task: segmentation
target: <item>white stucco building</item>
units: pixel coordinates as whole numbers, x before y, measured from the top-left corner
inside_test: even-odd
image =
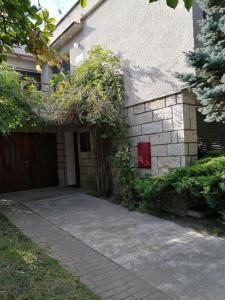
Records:
[[[182,3],[174,10],[167,7],[163,1],[149,5],[148,1],[132,0],[89,0],[86,8],[82,9],[78,0],[66,15],[58,22],[51,45],[59,52],[69,54],[71,70],[83,61],[91,47],[99,44],[119,55],[125,70],[124,78],[127,97],[124,104],[125,116],[129,125],[129,135],[134,162],[138,165],[138,143],[150,143],[151,153],[151,168],[140,169],[140,174],[164,174],[168,168],[186,166],[196,159],[198,154],[197,141],[196,107],[195,98],[188,92],[180,81],[175,78],[175,73],[189,71],[186,65],[184,52],[194,49],[196,41],[196,33],[198,29],[196,20],[202,17],[202,13],[198,6],[194,3],[193,9],[189,12],[184,8]],[[73,131],[77,133],[79,150],[79,130],[71,128],[61,131],[60,142],[60,152],[64,147],[64,152],[60,160],[60,183],[68,181],[72,184],[76,184],[75,173],[73,143],[69,140],[74,137]],[[90,147],[89,151],[79,151],[79,164],[81,184],[86,187],[94,180],[95,171],[94,155]],[[46,81],[51,73],[50,69],[45,65],[41,81]]]

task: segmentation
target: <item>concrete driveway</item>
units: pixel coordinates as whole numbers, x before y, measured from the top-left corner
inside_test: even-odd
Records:
[[[56,197],[53,192],[47,198],[47,195],[38,193],[41,199],[32,201],[32,192],[28,192],[25,202],[21,193],[20,198],[25,206],[45,220],[56,226],[116,263],[140,277],[144,281],[172,299],[191,300],[225,300],[225,240],[208,235],[201,234],[187,227],[183,227],[171,222],[148,215],[135,212],[130,212],[124,208],[113,204],[107,201],[89,196],[79,191],[68,190]],[[11,196],[4,196],[4,199],[14,198]],[[20,196],[16,195],[14,199]]]

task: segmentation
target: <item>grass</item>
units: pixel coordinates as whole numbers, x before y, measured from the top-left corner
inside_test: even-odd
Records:
[[[97,300],[101,299],[92,292],[76,278],[60,266],[59,262],[49,257],[45,251],[39,247],[28,238],[12,224],[0,213],[0,299],[3,300],[83,300]]]

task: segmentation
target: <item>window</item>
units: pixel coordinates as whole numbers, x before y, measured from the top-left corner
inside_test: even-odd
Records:
[[[91,150],[90,134],[89,132],[82,132],[84,133],[80,133],[80,151],[83,152],[90,152]]]
[[[52,68],[52,74],[57,74],[61,72],[59,71],[62,71],[66,74],[70,74],[70,63],[68,61],[64,61],[62,67],[59,68],[55,66],[53,67]]]
[[[20,69],[16,70],[22,75],[22,78],[29,77],[33,78],[37,83],[37,86],[40,91],[41,89],[41,74],[36,72],[29,71],[23,70],[18,70]]]

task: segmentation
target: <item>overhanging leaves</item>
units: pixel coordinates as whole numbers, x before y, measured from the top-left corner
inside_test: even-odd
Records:
[[[167,5],[172,8],[176,8],[179,2],[179,0],[167,0]],[[191,10],[190,9],[192,6],[192,0],[183,0],[185,6],[187,10]],[[159,1],[160,0],[149,0],[149,3],[151,3]]]

